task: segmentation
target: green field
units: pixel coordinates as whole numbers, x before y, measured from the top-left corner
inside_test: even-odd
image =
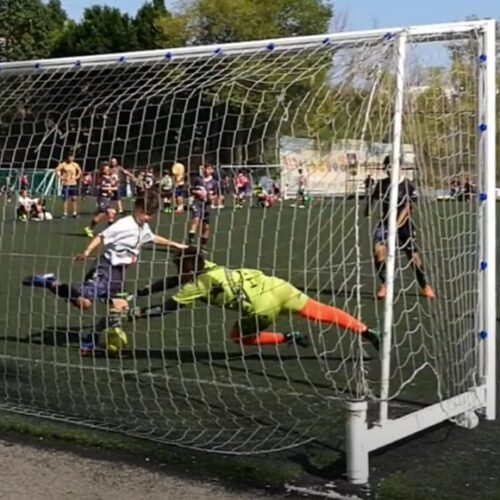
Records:
[[[196,449],[241,454],[276,451],[286,460],[299,453],[302,468],[313,476],[336,478],[342,466],[343,421],[342,400],[368,390],[371,397],[377,399],[380,366],[375,353],[367,348],[372,359],[360,359],[358,339],[344,331],[284,316],[275,327],[280,331],[300,330],[311,337],[311,348],[303,349],[292,345],[243,350],[229,341],[227,333],[237,317],[234,312],[203,306],[168,317],[126,325],[131,347],[119,358],[81,358],[78,351],[79,332],[91,330],[94,320],[105,311],[99,304],[94,314],[81,314],[46,291],[21,287],[21,281],[26,275],[52,271],[63,281],[81,282],[87,266],[72,263],[72,257],[88,244],[81,231],[92,211],[92,200],[85,201],[79,221],[57,219],[43,223],[13,221],[13,205],[4,204],[1,231],[0,299],[4,310],[0,319],[1,407],[58,418]],[[475,294],[475,220],[467,204],[423,203],[417,214],[421,244],[429,276],[439,298],[432,305],[420,298],[410,269],[399,270],[396,282],[395,335],[391,375],[392,415],[401,414],[438,399],[438,389],[444,397],[467,389],[474,375],[476,337],[472,337]],[[249,208],[237,211],[227,208],[213,215],[213,236],[209,253],[212,260],[232,266],[254,267],[290,280],[310,295],[361,316],[366,323],[380,329],[383,305],[373,300],[376,284],[372,275],[370,257],[370,222],[360,214],[358,237],[354,230],[357,218],[355,202],[341,199],[319,202],[303,211],[285,205],[268,210]],[[131,290],[174,271],[165,250],[145,249],[140,264],[128,272],[128,285]],[[411,475],[398,482],[400,463],[392,463],[386,458],[401,453],[396,449],[372,460],[383,468],[375,471],[374,478],[390,476],[384,487],[396,489],[411,482]],[[189,218],[160,214],[153,225],[163,235],[183,241]],[[409,460],[425,466],[424,437],[412,441]],[[492,428],[488,423],[475,432],[453,431],[466,443]],[[50,209],[57,216],[61,209],[59,200],[51,200]],[[397,266],[408,267],[403,257]],[[340,462],[331,470],[331,460]],[[450,447],[445,442],[441,455]],[[150,303],[162,300],[158,295]]]

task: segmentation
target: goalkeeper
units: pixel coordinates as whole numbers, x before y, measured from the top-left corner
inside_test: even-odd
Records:
[[[374,348],[379,349],[379,334],[371,330],[367,326],[344,311],[315,301],[284,280],[266,275],[260,271],[252,269],[240,269],[232,270],[207,261],[195,248],[190,247],[178,254],[174,260],[178,270],[178,276],[166,278],[138,292],[139,297],[171,288],[179,287],[178,291],[163,304],[144,308],[131,309],[131,319],[145,318],[172,313],[193,304],[197,299],[209,305],[232,309],[239,312],[241,317],[234,325],[230,334],[232,341],[248,346],[274,345],[290,342],[294,342],[302,346],[307,346],[307,341],[299,332],[279,333],[267,330],[281,313],[292,312],[310,320],[336,325],[360,335],[373,344]]]

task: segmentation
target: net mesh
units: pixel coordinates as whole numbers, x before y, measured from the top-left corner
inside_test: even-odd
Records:
[[[297,169],[304,169],[313,201],[302,210],[281,199],[269,208],[254,208],[250,202],[235,211],[229,192],[225,209],[212,214],[209,259],[234,268],[254,268],[289,281],[313,298],[344,309],[378,330],[383,323],[383,305],[374,299],[377,284],[371,262],[371,242],[378,215],[364,218],[364,178],[383,178],[382,159],[390,153],[396,88],[397,38],[389,34],[358,39],[323,39],[281,50],[278,43],[227,53],[224,46],[212,52],[177,58],[173,52],[134,61],[119,57],[47,68],[42,64],[26,69],[0,72],[0,165],[10,179],[28,171],[38,174],[56,166],[70,148],[85,171],[92,171],[112,156],[134,171],[153,164],[157,175],[176,161],[184,162],[192,173],[205,161],[233,172],[236,166],[269,165],[292,199],[297,195]],[[366,397],[377,401],[381,368],[376,353],[363,357],[359,337],[341,329],[283,314],[274,326],[279,331],[299,331],[309,336],[312,345],[305,350],[295,345],[241,349],[227,335],[237,316],[231,311],[199,304],[187,311],[126,325],[130,346],[119,358],[80,358],[78,348],[80,333],[92,330],[104,307],[100,304],[83,314],[49,293],[20,286],[25,275],[51,271],[63,282],[82,283],[86,270],[71,259],[86,243],[79,235],[84,221],[16,222],[13,202],[2,204],[0,251],[2,262],[0,291],[5,310],[1,317],[1,407],[72,421],[193,448],[236,453],[267,452],[300,445],[314,439],[331,443],[341,435],[342,400]],[[415,404],[429,403],[463,391],[477,383],[478,363],[476,342],[478,235],[477,198],[463,194],[445,202],[452,178],[478,183],[477,110],[479,105],[477,35],[472,32],[452,41],[409,40],[403,119],[403,173],[414,181],[419,195],[413,214],[427,277],[438,297],[433,301],[422,300],[406,255],[398,252],[390,388],[394,411],[410,411]],[[126,274],[130,292],[175,271],[163,249],[144,249],[138,264]],[[156,233],[184,241],[190,218],[160,215],[153,224]],[[60,199],[48,196],[45,206],[57,216],[61,211]],[[90,219],[94,201],[82,201],[82,218]],[[141,306],[161,302],[159,296],[140,300]]]

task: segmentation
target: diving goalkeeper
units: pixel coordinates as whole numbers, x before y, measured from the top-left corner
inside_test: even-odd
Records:
[[[242,316],[234,325],[230,334],[232,341],[248,346],[274,345],[290,342],[294,342],[302,346],[307,346],[307,340],[298,332],[280,333],[267,330],[281,313],[292,312],[310,320],[336,325],[360,335],[378,349],[380,338],[379,334],[371,330],[363,323],[340,309],[315,301],[284,280],[266,275],[260,271],[252,269],[240,269],[232,270],[208,261],[194,248],[190,247],[177,254],[175,261],[179,275],[155,283],[138,292],[139,297],[170,288],[179,287],[175,294],[160,305],[143,308],[131,309],[131,319],[159,316],[177,311],[199,300],[209,305],[228,308],[238,312]]]

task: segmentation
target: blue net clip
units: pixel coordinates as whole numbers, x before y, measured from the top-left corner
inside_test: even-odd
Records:
[[[481,261],[480,264],[480,270],[482,271],[486,270],[486,269],[488,265],[486,261]]]
[[[479,336],[481,340],[485,340],[487,338],[488,334],[485,330],[479,332]]]
[[[487,60],[487,55],[485,54],[481,54],[478,59],[479,59],[480,64],[481,63],[485,63]]]
[[[223,50],[219,47],[214,50],[214,55],[218,56],[223,54]]]
[[[388,32],[384,34],[383,39],[387,41],[388,41],[392,40],[395,36],[395,34],[390,32]]]
[[[76,60],[74,63],[74,64],[76,67],[80,67],[81,66],[81,62],[80,60]]]
[[[478,128],[479,128],[480,133],[481,132],[485,132],[487,130],[487,126],[486,123],[480,123]]]
[[[169,52],[167,52],[164,57],[166,60],[170,61],[172,58],[172,54]]]
[[[126,62],[126,60],[125,56],[120,56],[118,60],[118,63],[122,63]]]
[[[269,43],[266,47],[267,50],[272,51],[275,49],[275,45],[272,41],[271,43]]]
[[[479,201],[483,202],[487,200],[487,194],[483,192],[482,191],[479,195]]]
[[[34,65],[35,70],[36,69],[40,69],[41,68],[41,64],[38,62],[37,61]]]

